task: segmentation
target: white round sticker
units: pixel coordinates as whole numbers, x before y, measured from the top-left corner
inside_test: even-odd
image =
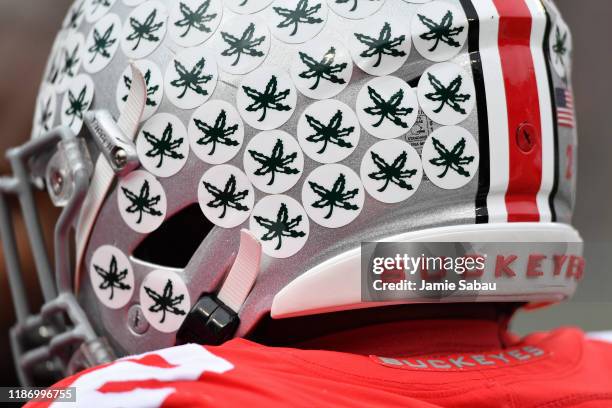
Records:
[[[419,103],[422,109],[429,118],[442,125],[453,125],[461,122],[469,116],[475,104],[475,90],[472,78],[465,70],[455,63],[447,62],[434,65],[425,70],[419,81],[417,91]]]
[[[239,86],[236,97],[237,104],[241,117],[251,126],[260,130],[269,130],[277,128],[284,124],[292,115],[296,107],[297,99],[297,92],[290,77],[284,71],[271,69],[259,69],[244,77]]]
[[[33,126],[32,137],[38,137],[51,130],[54,125],[57,107],[57,98],[52,86],[47,85],[42,87],[37,99],[37,102]]]
[[[64,92],[68,87],[73,79],[78,73],[82,63],[85,54],[84,45],[85,40],[83,36],[80,32],[70,31],[64,42],[60,52],[59,62],[59,70],[57,84],[57,90],[60,92]]]
[[[261,199],[255,207],[251,216],[249,230],[261,241],[263,253],[275,258],[287,258],[295,254],[304,247],[309,237],[310,227],[308,216],[298,201],[286,195],[269,195]]]
[[[168,13],[164,4],[157,0],[148,1],[134,9],[127,18],[123,28],[123,32],[121,44],[123,51],[128,58],[135,59],[144,58],[155,50],[163,40],[166,33]]]
[[[64,19],[62,24],[62,28],[70,30],[77,30],[80,26],[85,16],[85,0],[78,0],[73,3]]]
[[[360,122],[367,131],[374,136],[383,139],[395,138],[408,132],[415,122],[418,114],[418,103],[416,93],[405,81],[393,76],[385,76],[372,79],[360,90],[356,102],[356,111]]]
[[[469,131],[459,126],[444,126],[431,133],[424,145],[421,153],[423,168],[428,178],[436,185],[445,189],[455,189],[464,186],[474,177],[479,165],[479,151],[477,143]]]
[[[215,38],[214,43],[214,47],[219,65],[223,71],[233,74],[245,74],[252,71],[263,63],[269,52],[271,43],[269,30],[266,24],[259,18],[252,16],[236,16],[223,24]]]
[[[135,170],[120,179],[118,184],[117,195],[118,207],[121,215],[125,223],[131,228],[137,232],[142,233],[148,233],[157,229],[164,221],[167,209],[167,201],[165,193],[162,186],[153,175],[143,170]]]
[[[92,28],[85,43],[85,50],[83,66],[86,71],[92,73],[98,72],[105,68],[112,60],[120,44],[120,36],[122,31],[120,18],[115,14],[108,14],[98,21]]]
[[[328,13],[328,9],[325,0],[276,0],[272,6],[267,11],[267,20],[270,21],[270,27],[274,36],[280,40],[287,43],[302,43],[315,37],[322,29],[325,25]]]
[[[366,191],[377,200],[386,203],[397,203],[405,200],[412,196],[419,187],[422,177],[422,167],[420,157],[414,148],[406,142],[398,139],[382,140],[375,144],[366,151],[360,169],[361,178]]]
[[[68,33],[75,32],[72,30],[63,30],[58,32],[56,36],[44,71],[43,80],[49,85],[53,86],[54,90],[58,91],[58,85],[61,78],[61,69],[63,65],[63,46]]]
[[[565,78],[570,70],[572,45],[571,33],[565,22],[558,16],[557,22],[554,26],[549,36],[549,52],[552,65],[555,71],[561,78]]]
[[[411,37],[409,28],[404,20],[391,16],[384,16],[376,15],[356,25],[349,39],[349,47],[355,63],[363,70],[372,75],[382,76],[391,74],[403,66],[410,53],[411,45]]]
[[[179,329],[190,310],[191,304],[189,292],[180,275],[172,271],[162,270],[154,270],[146,276],[141,285],[139,293],[139,298],[143,313],[148,322],[156,329],[161,332],[168,333],[174,332]]]
[[[107,12],[111,9],[114,4],[116,0],[87,0],[86,3],[85,18],[88,23],[93,23],[105,16]]]
[[[291,67],[291,74],[295,84],[302,94],[313,99],[327,99],[335,96],[343,90],[349,84],[353,70],[353,65],[351,57],[346,47],[336,40],[321,40],[317,39],[304,44],[295,55]]]
[[[319,167],[312,171],[306,179],[302,188],[302,202],[310,218],[318,224],[330,228],[336,228],[344,226],[356,219],[363,209],[365,194],[360,178],[351,168],[341,164],[328,164]]]
[[[224,0],[224,4],[231,10],[236,13],[241,14],[251,14],[259,11],[269,6],[273,0]]]
[[[201,105],[209,99],[215,88],[217,83],[218,75],[217,67],[214,55],[209,49],[203,47],[186,49],[180,52],[170,61],[165,74],[165,91],[168,98],[174,105],[182,109],[192,109]]]
[[[92,79],[87,74],[80,74],[73,78],[67,90],[64,95],[63,101],[61,107],[61,124],[69,127],[77,135],[80,131],[83,123],[84,115],[89,109],[93,100],[95,88]]]
[[[461,50],[466,42],[468,30],[468,22],[466,16],[462,10],[447,2],[439,1],[436,1],[426,4],[419,8],[413,17],[411,23],[411,29],[412,37],[415,47],[422,56],[432,61],[440,62],[448,60],[457,55]]]
[[[179,172],[187,161],[189,150],[189,144],[187,138],[187,132],[184,125],[178,117],[167,113],[159,113],[149,119],[143,126],[138,134],[136,141],[137,152],[141,165],[152,174],[159,177],[169,177]]]
[[[174,42],[183,47],[190,47],[198,45],[210,38],[216,30],[221,20],[223,12],[223,8],[221,0],[183,0],[174,2],[169,12],[169,19],[168,32]]]
[[[198,184],[198,199],[200,207],[206,218],[215,224],[223,228],[232,228],[238,226],[247,220],[253,208],[255,199],[253,188],[247,177],[241,170],[236,167],[231,165],[223,164],[208,169],[203,175]]]
[[[329,7],[337,14],[348,19],[362,19],[371,15],[381,8],[385,1],[386,0],[328,0]]]
[[[131,263],[126,255],[118,248],[111,245],[104,245],[97,248],[92,256],[90,264],[90,277],[92,286],[96,295],[102,304],[112,309],[118,309],[126,305],[130,300],[134,291],[134,274]]]
[[[164,86],[162,73],[155,63],[148,60],[139,60],[134,63],[144,77],[147,89],[145,106],[140,121],[144,121],[151,117],[158,109],[163,97],[163,92]],[[116,96],[116,102],[119,112],[123,111],[128,98],[131,87],[132,79],[132,71],[130,66],[128,65],[120,77],[117,85]]]
[[[294,137],[281,130],[263,131],[252,138],[245,149],[244,158],[244,169],[251,182],[261,191],[272,194],[278,194],[284,192],[294,186],[300,178],[304,165],[303,153]]]
[[[239,114],[233,105],[225,101],[217,100],[213,100],[207,102],[195,111],[190,119],[188,127],[188,132],[190,145],[196,156],[206,163],[215,164],[221,164],[230,160],[237,154],[241,147],[244,137],[244,124]]]
[[[306,154],[311,158],[321,163],[332,163],[342,161],[353,152],[359,143],[361,129],[356,115],[350,107],[339,101],[331,99],[315,102],[306,108],[298,121],[297,132],[298,141]]]

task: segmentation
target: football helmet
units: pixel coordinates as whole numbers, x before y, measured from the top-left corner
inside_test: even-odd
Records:
[[[190,341],[215,344],[235,336],[247,336],[266,314],[275,319],[388,304],[362,301],[360,287],[360,243],[380,241],[525,241],[580,242],[580,235],[569,225],[574,201],[576,133],[570,76],[571,34],[557,9],[549,0],[77,0],[72,6],[54,43],[37,99],[31,141],[8,152],[14,175],[0,181],[0,228],[18,322],[11,332],[13,350],[23,384],[40,383],[113,358]],[[6,195],[16,195],[23,212],[45,304],[39,314],[28,310]],[[572,295],[576,280],[550,274],[533,286],[527,278],[496,292],[468,300],[533,303],[557,302]],[[32,190],[46,188],[55,206],[64,207],[55,227],[53,266],[45,250]],[[449,302],[467,301],[458,292],[443,299]],[[414,297],[399,303],[440,301]]]

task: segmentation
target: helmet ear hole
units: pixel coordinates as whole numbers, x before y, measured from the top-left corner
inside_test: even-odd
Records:
[[[135,249],[131,255],[134,260],[165,268],[185,268],[192,256],[214,226],[202,213],[199,205],[195,203],[184,208],[165,221],[160,227],[146,236]]]

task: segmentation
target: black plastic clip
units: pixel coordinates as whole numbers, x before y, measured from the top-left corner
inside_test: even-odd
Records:
[[[238,314],[213,295],[208,294],[201,297],[188,314],[177,334],[177,339],[180,344],[189,343],[195,343],[207,345],[218,345],[223,343],[232,337],[237,329],[240,321]]]

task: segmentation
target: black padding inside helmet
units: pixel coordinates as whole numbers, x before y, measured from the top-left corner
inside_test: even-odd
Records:
[[[131,255],[136,259],[162,267],[185,268],[199,246],[214,226],[202,213],[199,205],[195,203],[183,209],[168,219],[156,230],[152,232],[137,246]]]

